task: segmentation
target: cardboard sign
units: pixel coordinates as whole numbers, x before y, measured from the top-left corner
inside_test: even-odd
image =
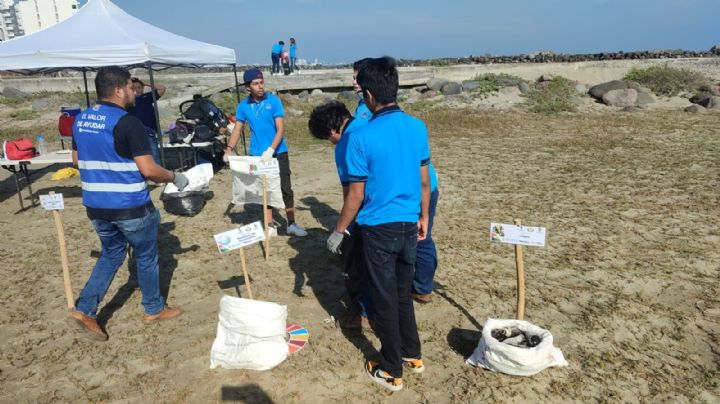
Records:
[[[59,193],[56,193],[51,195],[40,195],[40,201],[43,209],[48,210],[64,210],[64,202],[63,195]]]
[[[245,226],[214,235],[214,238],[220,253],[223,253],[250,245],[265,240],[265,236],[263,227],[260,221],[258,221]]]
[[[252,174],[258,175],[279,174],[279,164],[277,159],[273,158],[268,162],[264,162],[260,161],[256,163],[249,164],[249,173]]]
[[[546,228],[542,227],[517,226],[510,224],[491,223],[490,228],[490,239],[497,242],[530,246],[545,247]]]

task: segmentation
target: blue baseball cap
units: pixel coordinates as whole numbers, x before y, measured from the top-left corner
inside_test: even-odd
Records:
[[[256,68],[252,68],[244,72],[243,77],[243,84],[248,84],[254,80],[259,78],[261,79],[263,78],[263,74],[260,70]]]

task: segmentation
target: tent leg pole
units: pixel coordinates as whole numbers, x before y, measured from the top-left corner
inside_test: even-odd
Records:
[[[236,97],[238,104],[239,104],[241,100],[240,95],[240,88],[237,73],[237,68],[236,64],[232,64],[235,80],[235,89]],[[245,135],[244,128],[241,134],[244,153],[244,155],[245,155],[249,154],[247,152]]]
[[[161,162],[161,166],[165,167],[164,150],[162,138],[162,130],[159,117],[159,113],[157,103],[157,99],[155,95],[155,88],[154,77],[152,68],[152,64],[148,61],[147,67],[149,75],[151,89],[151,93],[153,101],[157,131],[156,138],[155,140],[159,149]]]
[[[87,78],[86,69],[84,68],[82,69],[83,75],[84,84],[86,101],[87,108],[91,107],[90,106],[90,98],[89,94]]]

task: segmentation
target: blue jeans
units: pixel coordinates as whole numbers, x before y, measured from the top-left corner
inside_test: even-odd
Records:
[[[159,151],[158,140],[154,132],[146,127],[146,134],[148,135],[149,139],[148,139],[150,144],[151,154],[157,165],[162,165],[160,156]]]
[[[433,280],[437,265],[437,259],[436,246],[432,238],[432,230],[436,207],[439,196],[439,192],[437,189],[431,193],[429,211],[429,219],[426,240],[418,241],[417,248],[417,254],[415,270],[415,274],[413,282],[413,292],[419,294],[429,294],[433,291],[434,285]]]
[[[93,219],[92,223],[100,239],[102,246],[101,255],[96,264],[76,303],[76,310],[88,316],[95,317],[99,306],[105,295],[118,269],[123,263],[126,256],[127,244],[131,246],[135,252],[138,281],[142,295],[142,302],[146,314],[152,315],[160,313],[164,308],[164,301],[160,293],[157,239],[160,221],[160,213],[156,208],[148,209],[145,216],[133,219],[112,221],[97,219]]]
[[[382,346],[380,352],[380,368],[395,377],[403,377],[402,358],[421,358],[421,346],[418,334],[411,292],[416,258],[417,236],[417,223],[403,222],[396,222],[372,226],[362,226],[362,247],[365,260],[370,296],[372,302],[376,332]]]
[[[291,71],[295,71],[297,70],[297,66],[296,61],[297,63],[297,58],[295,57],[290,57],[290,67]]]
[[[271,73],[279,73],[280,71],[280,54],[275,53],[271,53],[272,67]]]
[[[354,226],[350,235],[345,236],[341,246],[341,264],[343,271],[347,276],[345,283],[351,305],[350,310],[358,310],[362,316],[373,320],[372,316],[372,303],[369,297],[369,293],[367,277],[363,256],[361,231],[359,226]]]

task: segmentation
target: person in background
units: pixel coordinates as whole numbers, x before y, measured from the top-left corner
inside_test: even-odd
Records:
[[[349,329],[370,328],[368,314],[370,310],[366,276],[359,228],[355,228],[352,224],[348,229],[342,242],[340,259],[342,269],[346,276],[345,283],[349,299],[349,305],[346,315],[338,322],[342,328]],[[335,162],[343,194],[343,200],[347,197],[349,189],[349,180],[346,157],[347,149],[352,132],[365,123],[352,117],[346,106],[338,101],[332,101],[317,107],[312,111],[308,123],[311,134],[318,139],[328,140],[335,145]]]
[[[80,170],[83,204],[102,245],[101,254],[71,313],[70,323],[96,340],[105,341],[109,336],[98,324],[96,318],[97,310],[118,270],[125,260],[128,244],[134,251],[137,273],[145,313],[143,319],[148,322],[169,319],[181,315],[182,309],[168,307],[160,293],[157,240],[161,213],[153,206],[145,179],[161,183],[172,182],[181,191],[188,185],[188,180],[183,174],[169,171],[155,163],[151,155],[149,142],[143,125],[137,117],[127,114],[127,108],[133,105],[135,98],[130,74],[123,68],[112,66],[99,69],[94,82],[99,102],[77,116],[73,129],[73,162]]]
[[[433,279],[437,268],[437,252],[435,243],[432,237],[432,231],[436,209],[439,197],[438,180],[436,171],[432,163],[428,163],[428,167],[430,179],[430,200],[428,220],[428,225],[426,233],[426,238],[418,241],[417,246],[416,262],[412,290],[413,301],[423,304],[431,302],[434,285]]]
[[[291,72],[296,73],[298,73],[297,62],[297,57],[296,50],[297,46],[295,38],[290,38],[289,42],[290,42],[289,48],[290,66]]]
[[[426,238],[430,203],[430,178],[429,173],[430,151],[426,126],[422,121],[402,112],[397,104],[398,74],[394,58],[384,57],[366,61],[356,77],[365,101],[373,114],[371,121],[354,131],[349,140],[347,155],[348,177],[350,182],[347,196],[334,230],[327,240],[328,250],[338,253],[348,228],[354,220],[360,226],[363,252],[373,310],[375,331],[381,343],[380,362],[369,360],[364,368],[373,381],[392,391],[403,389],[403,367],[414,374],[425,371],[412,299],[412,285],[415,268],[417,242]]]
[[[357,81],[357,77],[359,72],[363,66],[371,58],[365,58],[354,62],[353,67],[353,89],[358,96],[358,104],[355,110],[353,115],[356,120],[360,120],[364,123],[368,122],[372,116],[372,113],[366,104],[363,98],[362,93],[362,89]]]
[[[271,56],[272,64],[271,75],[279,74],[281,73],[280,60],[280,54],[282,53],[284,46],[284,41],[280,41],[273,45],[271,51]]]
[[[254,156],[260,156],[263,161],[269,161],[273,158],[277,158],[279,164],[281,188],[287,219],[287,234],[301,237],[308,235],[304,228],[295,222],[294,195],[291,184],[291,173],[287,146],[284,136],[284,111],[280,99],[274,95],[265,91],[263,74],[259,69],[253,68],[244,72],[243,81],[249,95],[238,104],[236,112],[236,123],[230,136],[224,157],[226,161],[232,153],[240,138],[241,133],[246,123],[250,128],[250,146],[249,155]],[[268,207],[266,214],[268,223],[272,223],[270,230],[270,235],[277,235],[277,227],[272,220],[272,208]]]
[[[157,84],[153,87],[145,83],[135,76],[132,79],[135,102],[134,106],[128,108],[127,112],[131,115],[137,117],[142,123],[149,138],[152,156],[157,164],[161,164],[158,146],[158,139],[157,135],[160,133],[158,130],[154,104],[153,99],[153,91],[156,100],[160,99],[164,94],[166,90],[165,86],[161,84]],[[145,92],[145,87],[150,87],[150,92]]]

